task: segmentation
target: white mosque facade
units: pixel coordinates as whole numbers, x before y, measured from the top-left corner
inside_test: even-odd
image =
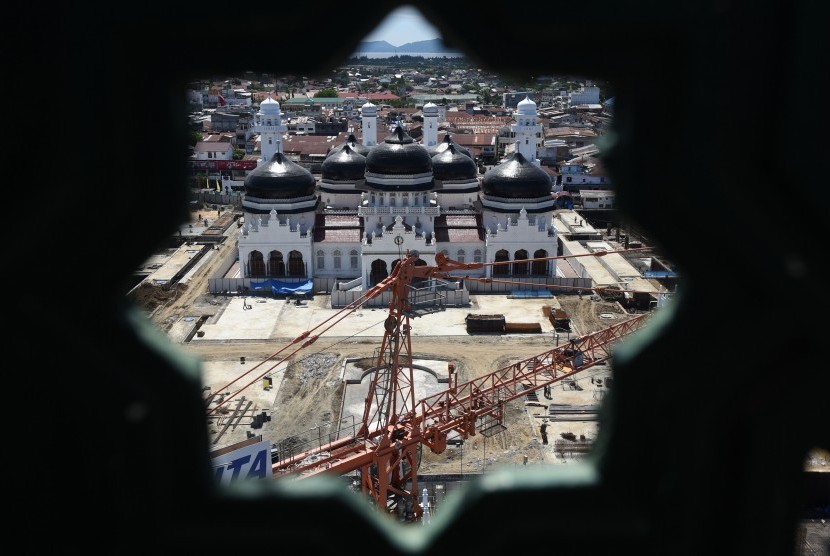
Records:
[[[535,158],[536,104],[527,99],[521,103],[515,128],[517,152],[481,176],[469,153],[448,135],[441,142],[437,141],[438,108],[428,103],[424,108],[424,133],[421,143],[413,140],[400,125],[390,132],[377,129],[377,108],[369,102],[362,107],[362,144],[352,136],[329,153],[322,165],[320,179],[282,154],[283,126],[278,102],[270,98],[262,103],[254,121],[262,138],[262,158],[245,179],[244,222],[238,242],[241,277],[255,279],[290,279],[333,278],[341,282],[350,281],[365,290],[386,277],[403,254],[416,252],[426,264],[433,265],[438,251],[461,263],[504,262],[464,273],[471,276],[516,278],[557,276],[555,261],[522,262],[527,259],[557,256],[557,239],[552,221],[554,207],[551,180]]]

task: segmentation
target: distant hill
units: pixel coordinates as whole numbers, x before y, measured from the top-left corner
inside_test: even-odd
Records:
[[[367,41],[359,43],[357,50],[359,52],[395,52],[396,47],[385,41]]]
[[[355,53],[396,53],[400,54],[411,53],[453,53],[457,51],[446,46],[440,38],[428,40],[412,42],[396,47],[385,41],[368,41],[359,43]]]

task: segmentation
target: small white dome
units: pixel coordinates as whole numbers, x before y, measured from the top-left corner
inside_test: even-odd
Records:
[[[520,101],[517,106],[518,114],[525,115],[536,115],[536,110],[537,106],[535,102],[530,99],[526,96],[524,100]]]
[[[368,102],[363,105],[362,104],[361,110],[364,115],[372,115],[372,116],[376,115],[377,111],[377,106],[371,103],[372,102]]]
[[[260,103],[260,111],[264,113],[273,114],[280,112],[280,106],[279,102],[275,100],[270,96],[269,96]]]
[[[438,106],[432,102],[428,102],[424,105],[423,110],[424,114],[437,115],[438,113]]]

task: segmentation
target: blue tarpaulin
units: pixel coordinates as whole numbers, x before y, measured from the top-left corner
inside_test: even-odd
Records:
[[[308,280],[305,282],[287,282],[272,279],[259,282],[251,282],[251,288],[254,290],[265,290],[270,289],[275,294],[306,294],[311,292],[313,284],[313,280]]]

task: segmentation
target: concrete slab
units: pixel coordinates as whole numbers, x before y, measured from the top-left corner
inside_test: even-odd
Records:
[[[349,419],[354,416],[355,421],[360,422],[363,417],[365,403],[373,373],[355,365],[355,360],[347,360],[344,366],[343,375],[346,383],[343,402],[342,419]],[[442,360],[413,359],[413,386],[416,400],[423,399],[435,394],[446,391],[448,384],[448,361]]]
[[[194,342],[214,340],[234,340],[257,339],[261,340],[271,338],[280,316],[280,312],[285,304],[284,300],[280,300],[264,297],[240,297],[236,299],[231,299],[222,312],[215,321],[205,323],[200,329],[205,334],[201,337],[196,336],[190,341]]]
[[[386,309],[379,308],[361,309],[348,313],[330,308],[328,296],[318,295],[297,305],[293,302],[267,297],[241,297],[231,299],[221,314],[201,327],[204,336],[194,336],[191,342],[259,339],[294,338],[309,330],[324,337],[379,337],[383,335],[383,323],[388,313]],[[411,319],[413,337],[449,336],[468,336],[464,319],[469,314],[504,314],[507,322],[539,323],[543,334],[553,333],[553,326],[543,313],[543,307],[547,305],[560,308],[556,298],[512,299],[505,295],[472,295],[470,305],[462,308],[450,308],[434,313]],[[505,334],[501,336],[526,336],[529,334]]]

